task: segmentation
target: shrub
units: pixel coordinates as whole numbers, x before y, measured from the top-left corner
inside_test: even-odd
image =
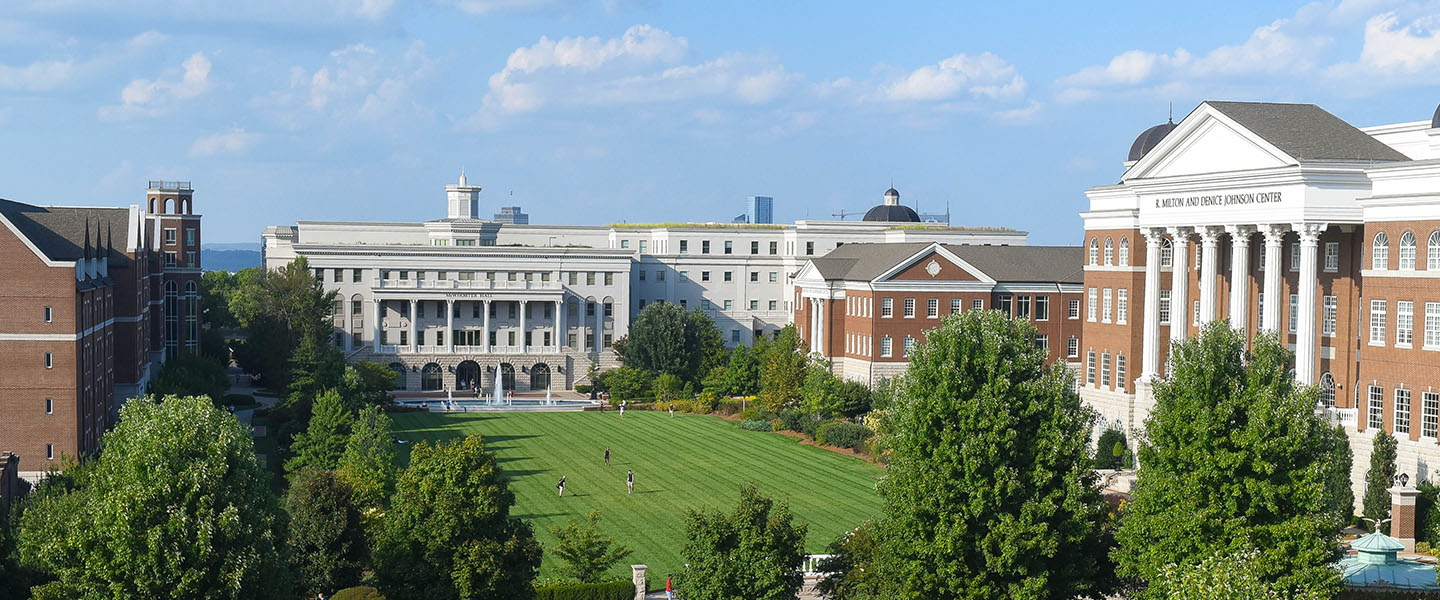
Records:
[[[784,426],[782,421],[778,418],[774,418],[770,420],[771,430],[774,431],[784,431]]]
[[[1093,465],[1097,469],[1119,469],[1124,467],[1127,450],[1127,440],[1124,432],[1114,429],[1106,429],[1099,438],[1097,443]]]
[[[237,406],[249,406],[256,405],[256,402],[252,396],[248,394],[225,394],[223,398],[223,404]]]
[[[750,431],[757,431],[768,432],[772,431],[772,426],[770,422],[756,419],[758,420],[746,420],[741,422],[740,427],[742,429]]]
[[[358,586],[340,590],[331,596],[331,600],[385,600],[385,598],[377,589],[367,586]]]
[[[784,423],[785,429],[802,433],[812,440],[814,439],[819,428],[825,421],[817,416],[799,411],[782,411],[779,415],[780,420]]]
[[[536,587],[535,600],[629,600],[635,596],[635,585],[629,581],[621,580],[609,582],[588,584],[576,582],[547,583]]]
[[[816,440],[822,444],[846,448],[859,451],[865,449],[865,442],[870,436],[870,430],[863,425],[842,421],[834,421],[820,426],[817,431]]]
[[[742,404],[741,400],[732,398],[723,398],[718,400],[712,412],[726,416],[737,414],[742,410]]]
[[[592,385],[588,384],[578,384],[574,386],[574,392],[588,396],[592,389]]]

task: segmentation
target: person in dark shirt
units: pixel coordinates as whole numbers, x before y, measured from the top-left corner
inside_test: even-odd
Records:
[[[563,476],[557,484],[557,488],[559,492],[559,497],[563,497],[563,495],[566,483],[566,478],[567,477]]]
[[[611,455],[610,448],[606,446],[604,453],[604,461],[607,466],[611,465],[610,464],[610,459]]]

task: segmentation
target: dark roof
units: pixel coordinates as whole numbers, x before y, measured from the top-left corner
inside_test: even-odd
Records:
[[[1438,105],[1432,117],[1431,124],[1431,128],[1440,128],[1440,105]]]
[[[1128,154],[1127,161],[1137,161],[1154,147],[1172,130],[1177,126],[1174,122],[1168,122],[1148,128],[1139,135],[1132,144]]]
[[[899,197],[899,192],[895,188],[891,187],[886,190],[886,192],[882,195],[887,196],[892,196]]]
[[[873,207],[866,212],[862,220],[863,221],[898,222],[921,222],[918,215],[912,208],[902,205],[886,205],[882,204]]]
[[[1083,283],[1083,269],[1086,250],[1081,246],[999,246],[943,244],[944,248],[998,282],[1029,283]],[[833,280],[870,281],[896,266],[906,259],[930,246],[930,242],[905,242],[901,243],[866,243],[844,244],[824,256],[810,259],[823,278]]]
[[[1314,104],[1292,104],[1249,102],[1205,101],[1211,106],[1297,160],[1327,159],[1342,160],[1409,161],[1408,157]]]
[[[53,261],[69,261],[83,258],[88,224],[89,244],[92,248],[109,243],[121,248],[110,253],[112,266],[126,259],[123,251],[128,235],[129,210],[122,208],[87,207],[41,207],[0,199],[0,212],[41,252]]]

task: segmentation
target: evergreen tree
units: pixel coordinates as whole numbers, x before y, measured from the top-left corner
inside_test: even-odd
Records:
[[[1392,502],[1388,489],[1393,486],[1397,471],[1397,439],[1382,429],[1372,439],[1372,450],[1370,460],[1370,467],[1365,477],[1365,488],[1362,507],[1364,517],[1375,522],[1383,521],[1390,518]],[[1388,533],[1390,529],[1388,522],[1380,525],[1378,530]]]
[[[298,473],[284,498],[284,507],[290,518],[288,543],[298,567],[301,591],[308,597],[356,585],[360,582],[367,550],[360,514],[353,502],[350,488],[332,472],[307,467]]]
[[[731,352],[725,372],[725,384],[728,394],[739,396],[748,396],[755,395],[759,390],[760,366],[757,360],[760,350],[754,350],[745,346],[738,346]],[[757,337],[756,348],[760,349],[765,343],[763,337]]]
[[[337,476],[351,487],[353,501],[362,511],[382,508],[394,491],[396,476],[395,457],[396,453],[392,419],[376,407],[371,406],[360,410],[355,417],[337,468]]]
[[[327,390],[316,399],[313,406],[313,413],[306,431],[297,435],[291,445],[292,457],[284,463],[287,472],[293,474],[307,467],[331,471],[336,468],[347,444],[353,419],[352,415],[346,411],[340,394],[334,390]]]
[[[806,378],[806,369],[809,363],[808,350],[792,323],[779,331],[773,341],[768,344],[760,369],[760,387],[758,400],[765,409],[774,413],[786,408],[792,408],[797,405],[800,398],[803,384]]]
[[[891,598],[1037,599],[1066,598],[1096,592],[1101,557],[1106,552],[1100,527],[1106,512],[1086,450],[1095,416],[1082,406],[1064,365],[1045,366],[1046,353],[1034,347],[1034,327],[994,311],[974,311],[948,316],[916,349],[889,418],[890,473],[879,489],[886,505],[879,526],[879,568],[889,580]]]
[[[1347,489],[1351,457],[1344,434],[1315,413],[1318,389],[1298,387],[1289,372],[1292,355],[1274,335],[1261,334],[1248,343],[1223,320],[1206,327],[1199,336],[1172,347],[1172,376],[1154,383],[1155,404],[1139,443],[1140,476],[1116,535],[1119,546],[1113,554],[1120,575],[1151,582],[1170,564],[1188,568],[1209,557],[1234,555],[1256,548],[1260,558],[1255,563],[1262,579],[1284,589],[1332,593],[1338,589],[1338,575],[1331,565],[1339,556],[1336,532],[1347,522],[1352,499]]]
[[[557,541],[551,552],[566,563],[561,568],[561,573],[585,583],[598,583],[613,566],[633,552],[628,546],[615,544],[613,539],[598,530],[599,512],[593,510],[587,515],[583,525],[571,519],[565,528],[554,526],[551,530]]]
[[[766,600],[793,600],[804,582],[801,568],[804,558],[804,542],[807,524],[793,524],[787,502],[776,503],[749,484],[742,488],[739,502],[732,513],[704,510],[688,511],[685,518],[686,543],[680,552],[688,569],[677,579],[679,596],[683,598],[700,598]]]
[[[479,435],[470,435],[463,439],[432,446],[422,441],[412,449],[410,463],[401,475],[374,550],[375,571],[383,591],[390,597],[435,600],[525,600],[535,596],[532,582],[540,565],[541,549],[528,522],[509,517],[515,499],[494,458]]]

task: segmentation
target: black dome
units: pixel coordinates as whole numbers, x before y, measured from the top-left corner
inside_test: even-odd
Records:
[[[1177,126],[1172,121],[1148,128],[1136,138],[1129,151],[1127,161],[1137,161],[1152,149],[1171,131]]]
[[[920,222],[918,214],[908,206],[898,205],[878,205],[868,210],[861,221],[896,222]]]
[[[891,187],[882,195],[887,196],[892,196],[899,197],[899,193],[895,188]]]
[[[1437,107],[1431,121],[1431,128],[1440,128],[1440,105],[1437,105]]]

